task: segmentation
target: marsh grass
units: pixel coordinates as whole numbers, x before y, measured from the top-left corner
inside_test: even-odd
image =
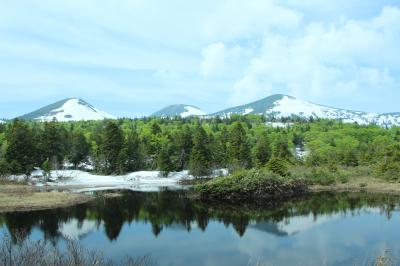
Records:
[[[66,240],[66,246],[65,250],[62,250],[56,246],[51,245],[47,242],[42,240],[37,241],[25,240],[17,234],[12,238],[10,235],[6,234],[1,238],[0,251],[0,265],[5,266],[88,266],[115,266],[119,265],[134,266],[145,266],[156,265],[149,255],[138,258],[133,258],[128,256],[119,262],[114,262],[105,258],[99,251],[85,249],[76,241],[69,239]]]

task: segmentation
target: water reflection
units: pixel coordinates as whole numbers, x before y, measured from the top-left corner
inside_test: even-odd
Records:
[[[7,229],[12,236],[21,235],[27,238],[32,232],[33,228],[39,228],[45,239],[55,242],[60,238],[66,237],[73,238],[82,238],[94,230],[104,229],[104,233],[110,241],[117,241],[125,224],[131,224],[142,223],[151,225],[153,235],[157,237],[165,230],[183,230],[189,232],[194,228],[206,231],[210,221],[224,224],[226,228],[232,226],[239,237],[243,237],[249,229],[267,233],[279,237],[284,237],[296,234],[333,219],[338,219],[345,215],[355,216],[362,212],[373,211],[385,215],[389,220],[397,206],[398,197],[385,195],[371,195],[360,193],[343,193],[339,194],[321,193],[298,200],[280,203],[268,204],[264,206],[240,205],[224,205],[208,204],[188,198],[185,191],[164,191],[156,193],[126,192],[119,198],[106,199],[101,197],[92,202],[68,208],[42,211],[15,213],[8,213],[0,216],[0,226]]]

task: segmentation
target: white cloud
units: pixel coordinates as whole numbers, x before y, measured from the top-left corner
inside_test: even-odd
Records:
[[[297,36],[293,37],[277,33],[271,33],[265,36],[261,51],[251,62],[241,78],[236,82],[231,100],[234,103],[242,103],[250,98],[255,99],[266,96],[265,92],[285,92],[301,97],[314,100],[325,100],[332,97],[357,97],[363,94],[371,95],[377,91],[386,92],[397,90],[399,85],[400,55],[400,9],[393,7],[385,7],[378,16],[370,20],[348,20],[342,23],[312,23],[305,26]]]
[[[218,42],[219,43],[214,43],[204,48],[202,52],[203,58],[201,65],[201,75],[207,78],[224,77],[228,77],[239,73],[238,71],[242,70],[243,66],[243,61],[246,57],[245,52],[241,47],[237,45],[231,48],[227,47],[224,43]]]

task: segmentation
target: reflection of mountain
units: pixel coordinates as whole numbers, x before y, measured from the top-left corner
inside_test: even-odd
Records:
[[[250,225],[249,228],[256,229],[256,230],[272,234],[273,235],[281,237],[283,236],[287,236],[289,234],[279,229],[278,225],[271,222],[261,222],[253,225]]]
[[[76,219],[72,219],[67,222],[62,224],[61,223],[59,230],[60,234],[69,239],[81,239],[83,238],[91,232],[97,229],[99,226],[97,222],[88,220],[85,220],[81,222]]]
[[[327,215],[322,215],[315,217],[311,214],[304,216],[297,216],[286,218],[282,221],[277,223],[268,222],[264,222],[258,223],[254,225],[250,225],[249,227],[257,230],[269,233],[276,236],[284,236],[293,235],[302,232],[306,231],[315,227],[339,218],[339,214]]]

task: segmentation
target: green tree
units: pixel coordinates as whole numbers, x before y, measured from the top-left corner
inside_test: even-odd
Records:
[[[101,159],[101,163],[100,167],[104,172],[105,174],[109,174],[116,173],[120,166],[120,153],[123,148],[124,142],[123,133],[119,125],[114,121],[107,121],[102,132],[101,137],[101,142],[99,148]]]
[[[161,148],[157,158],[157,163],[159,171],[160,170],[163,177],[167,177],[169,173],[170,172],[174,170],[174,164],[172,160],[172,149],[171,144],[169,140],[164,140],[161,146]]]
[[[128,133],[125,143],[124,147],[121,152],[120,156],[120,160],[122,163],[120,173],[132,172],[137,171],[143,169],[144,165],[143,158],[143,150],[141,147],[139,136],[136,129],[131,129]]]
[[[251,158],[251,154],[246,133],[241,123],[235,122],[232,126],[230,133],[227,147],[227,151],[231,167],[236,168],[250,168],[252,164]]]
[[[269,160],[271,156],[271,150],[268,135],[266,131],[263,131],[259,137],[256,144],[255,149],[255,155],[254,153],[256,163],[258,166],[262,166],[266,164]]]
[[[79,164],[85,162],[88,158],[90,150],[90,145],[87,140],[85,136],[82,132],[74,132],[73,134],[72,132],[71,145],[69,159],[74,166],[76,168],[77,168]]]
[[[205,176],[209,175],[211,171],[211,166],[212,158],[209,143],[208,137],[203,127],[199,125],[198,126],[195,131],[193,139],[193,146],[190,158],[189,166],[190,174],[196,177]]]
[[[34,157],[36,153],[35,150],[36,148],[33,142],[33,135],[31,130],[27,124],[21,120],[15,119],[7,131],[7,137],[8,145],[6,150],[5,157],[7,161],[10,165],[10,169],[13,174],[17,174],[24,173],[29,175],[33,169],[35,159]]]
[[[59,165],[63,161],[65,152],[64,139],[65,139],[62,133],[63,128],[60,128],[55,121],[50,122],[44,122],[44,128],[43,132],[41,136],[39,147],[40,147],[40,151],[43,157],[43,160],[49,160],[50,163],[53,169],[57,169]]]

